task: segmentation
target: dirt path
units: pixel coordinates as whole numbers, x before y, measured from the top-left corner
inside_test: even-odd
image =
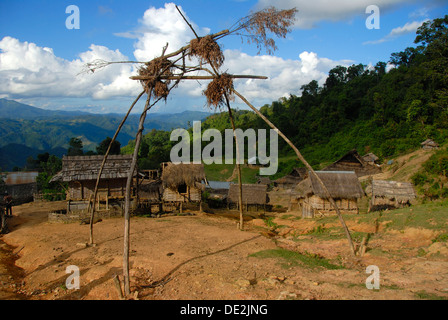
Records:
[[[345,240],[309,241],[298,241],[285,234],[272,234],[260,218],[246,223],[247,230],[242,232],[237,229],[237,220],[228,214],[224,217],[195,212],[193,216],[173,216],[154,219],[135,217],[131,219],[131,286],[133,291],[138,291],[138,299],[149,300],[228,300],[323,299],[414,299],[416,292],[422,291],[448,297],[447,269],[448,263],[446,256],[430,259],[385,256],[382,260],[368,255],[362,260],[352,260]],[[36,300],[69,299],[103,300],[119,299],[113,281],[113,276],[122,274],[123,228],[123,219],[107,219],[94,225],[96,246],[89,247],[85,245],[89,238],[89,226],[77,224],[52,224],[47,222],[48,211],[64,208],[65,202],[55,203],[34,203],[15,207],[15,216],[11,222],[11,232],[1,238],[7,245],[2,252],[2,286],[0,299],[25,299]],[[284,257],[259,255],[265,253],[278,254],[280,247],[296,252],[309,252],[343,264],[343,268],[331,268],[327,267],[311,268]],[[366,277],[365,266],[376,263],[382,270],[382,290],[368,290],[365,285]],[[68,266],[77,266],[80,271],[80,290],[67,290],[66,283]],[[376,244],[387,250],[387,246],[396,242],[400,234],[391,234]],[[312,227],[313,221],[299,220],[291,228],[301,230]],[[314,255],[301,255],[305,257],[315,259]]]

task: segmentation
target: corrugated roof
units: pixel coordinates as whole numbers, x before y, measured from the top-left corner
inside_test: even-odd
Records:
[[[6,185],[14,185],[29,184],[36,183],[36,179],[38,175],[38,172],[5,172],[7,173],[2,173],[3,179]]]

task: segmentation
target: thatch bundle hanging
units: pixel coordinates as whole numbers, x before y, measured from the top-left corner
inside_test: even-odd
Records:
[[[158,98],[162,98],[166,99],[169,93],[168,84],[171,82],[168,80],[161,81],[160,76],[173,76],[173,65],[171,61],[163,57],[159,57],[145,64],[138,69],[138,74],[143,77],[147,77],[149,79],[141,80],[140,82],[145,90],[146,93],[150,95],[151,91],[153,95]]]
[[[207,89],[203,92],[206,97],[208,106],[212,106],[219,107],[225,103],[225,94],[229,99],[233,100],[233,79],[231,75],[225,73],[216,77],[208,84]]]
[[[201,183],[201,181],[205,180],[205,175],[204,166],[201,164],[169,164],[163,169],[162,178],[163,186],[169,188],[175,189],[182,185],[185,185],[189,187],[195,187],[197,183]]]
[[[285,38],[286,34],[290,32],[290,27],[295,23],[295,14],[297,13],[297,9],[295,8],[287,10],[278,10],[274,7],[270,7],[263,10],[256,12],[249,16],[241,20],[240,24],[237,29],[243,29],[248,33],[241,36],[248,36],[248,42],[255,43],[260,51],[264,47],[269,55],[270,54],[277,49],[273,38],[268,37],[267,33],[270,32],[280,38]]]
[[[207,35],[207,36],[191,39],[188,54],[190,57],[194,56],[198,58],[201,64],[205,64],[210,63],[217,68],[221,67],[224,61],[224,56],[220,46],[212,36],[213,35]]]

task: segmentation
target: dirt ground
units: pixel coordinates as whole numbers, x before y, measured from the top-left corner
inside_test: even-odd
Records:
[[[436,254],[419,257],[413,253],[420,246],[431,248],[431,240],[434,236],[430,230],[409,230],[405,232],[387,233],[371,245],[387,253],[402,248],[402,254],[366,255],[361,258],[352,258],[345,239],[312,240],[305,232],[313,227],[315,222],[311,220],[293,220],[278,233],[271,232],[262,219],[247,219],[245,232],[237,230],[237,221],[230,213],[226,216],[193,212],[193,215],[152,218],[135,217],[131,218],[131,288],[139,300],[237,300],[366,299],[415,299],[448,298],[448,254],[446,247],[435,248]],[[32,203],[14,207],[14,217],[9,220],[10,232],[0,238],[0,299],[53,300],[114,300],[119,298],[113,279],[115,275],[122,276],[122,263],[124,223],[122,218],[106,219],[95,224],[94,228],[95,246],[85,246],[89,239],[89,226],[76,223],[65,224],[47,222],[48,212],[64,208],[65,202],[51,203]],[[313,253],[332,261],[339,261],[343,269],[311,268],[300,265],[285,265],[280,258],[262,258],[251,255],[255,253],[280,248],[303,253]],[[366,268],[370,265],[377,265],[380,271],[380,289],[370,290],[366,288]],[[80,288],[76,290],[67,290],[66,279],[72,274],[66,273],[66,268],[73,265],[80,269]],[[348,227],[369,232],[370,225],[356,224]],[[292,232],[304,235],[293,238]]]

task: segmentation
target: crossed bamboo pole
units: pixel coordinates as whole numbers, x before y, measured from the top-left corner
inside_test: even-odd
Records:
[[[130,293],[129,261],[130,243],[130,203],[132,182],[136,168],[138,158],[138,154],[143,134],[144,124],[147,114],[153,105],[157,103],[161,98],[157,99],[154,103],[150,104],[152,88],[149,88],[148,95],[145,106],[140,118],[138,129],[136,136],[136,142],[126,184],[125,211],[124,215],[125,219],[124,245],[123,258],[124,293],[127,297]],[[169,89],[170,92],[181,80],[213,80],[220,76],[220,74],[215,66],[209,60],[209,64],[213,67],[213,72],[201,66],[187,69],[185,65],[185,55],[190,46],[187,45],[174,52],[165,55],[167,45],[163,50],[162,57],[167,59],[181,54],[183,55],[179,58],[168,67],[179,67],[174,64],[182,59],[184,63],[181,69],[184,73],[170,76],[163,75],[163,70],[156,75],[150,76],[133,76],[129,78],[133,80],[145,81],[149,84],[153,80],[176,80],[176,84]],[[356,255],[355,247],[348,228],[333,198],[323,182],[292,142],[271,122],[243,96],[232,87],[231,92],[237,96],[259,116],[264,121],[283,138],[288,145],[293,149],[299,159],[311,173],[322,187],[326,196],[335,210],[346,235],[352,254]],[[100,168],[95,186],[94,197],[95,201],[102,172],[112,145],[118,135],[128,116],[138,100],[142,97],[146,90],[144,90],[135,100],[124,117],[111,141]],[[241,169],[237,161],[239,188],[240,228],[243,231],[242,194]],[[228,95],[224,94],[225,99],[233,131],[237,149],[237,159],[239,151],[235,133],[235,125],[231,109]],[[267,79],[267,77],[250,75],[228,75],[233,79]],[[93,204],[92,208],[90,224],[90,244],[93,244],[93,225],[95,209]],[[185,73],[199,70],[207,71],[211,75],[207,76],[193,76],[185,75]],[[229,30],[224,30],[212,35],[212,38],[217,39],[229,34]],[[192,26],[183,15],[180,10],[176,7],[185,21],[193,31],[196,37],[198,37]]]

